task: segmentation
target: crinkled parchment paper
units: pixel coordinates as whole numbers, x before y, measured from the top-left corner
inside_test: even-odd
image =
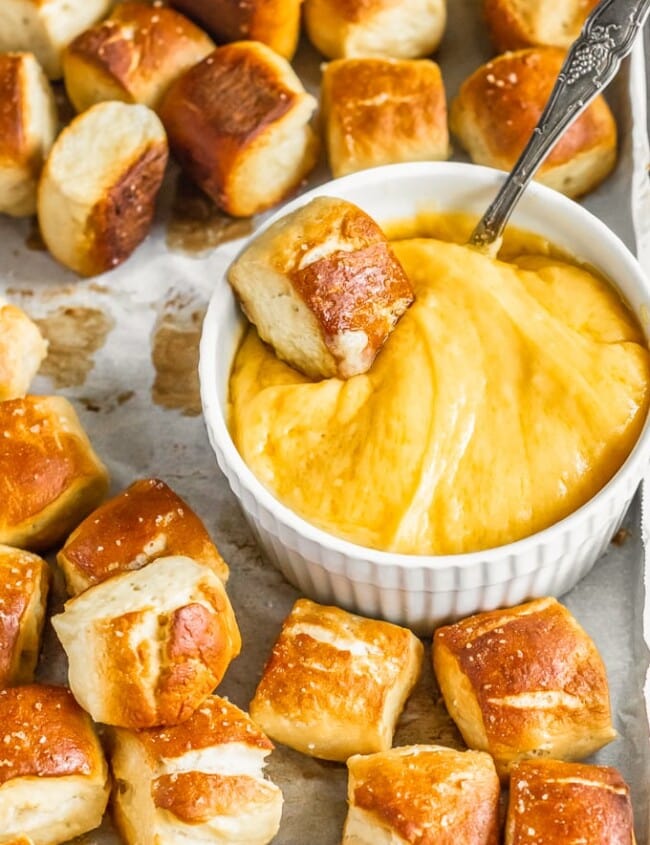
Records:
[[[50,354],[35,385],[35,393],[63,393],[73,401],[94,445],[110,469],[115,493],[137,477],[156,476],[164,479],[200,513],[231,568],[229,591],[243,635],[243,653],[232,665],[218,691],[246,709],[274,639],[297,594],[261,556],[209,448],[200,411],[196,366],[201,321],[221,259],[219,251],[188,255],[167,246],[166,237],[174,186],[173,173],[163,192],[153,233],[126,264],[107,275],[81,281],[38,249],[30,221],[0,220],[0,290],[38,320],[50,342]],[[594,758],[618,766],[632,786],[639,844],[647,842],[650,750],[643,695],[649,655],[643,638],[643,559],[639,502],[635,500],[617,541],[565,601],[598,644],[608,668],[618,739]],[[608,224],[634,249],[636,223],[641,257],[650,269],[650,212],[643,58],[639,51],[614,84],[610,94],[621,132],[620,160],[615,174],[584,203]],[[283,789],[286,803],[277,845],[334,845],[339,842],[345,813],[346,772],[343,766],[314,760],[279,746],[271,757],[267,772]],[[477,0],[458,0],[450,5],[449,27],[438,56],[450,96],[454,94],[463,78],[490,55]],[[433,684],[427,653],[423,678],[401,719],[395,743],[437,742],[459,745],[459,736],[446,715]],[[39,671],[40,678],[65,681],[65,662],[49,625]],[[310,89],[317,90],[320,58],[304,44],[295,65]],[[79,840],[90,845],[113,845],[118,841],[107,820],[101,829]],[[230,223],[205,219],[219,239]],[[51,609],[60,607],[63,591],[59,577]],[[224,235],[236,238],[244,233],[240,223]],[[322,164],[310,184],[328,178]]]

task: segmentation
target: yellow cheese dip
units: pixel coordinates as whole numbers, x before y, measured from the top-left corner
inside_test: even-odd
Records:
[[[643,334],[616,292],[595,274],[552,255],[538,238],[520,241],[522,251],[536,244],[544,254],[513,257],[513,245],[505,251],[510,261],[493,260],[465,246],[428,238],[394,241],[394,249],[413,284],[417,300],[398,324],[369,372],[346,381],[331,379],[314,383],[281,362],[250,328],[236,356],[230,383],[230,427],[237,449],[257,477],[284,503],[316,526],[363,546],[404,553],[443,554],[475,551],[515,541],[553,524],[586,502],[612,477],[632,449],[647,413],[650,361]]]

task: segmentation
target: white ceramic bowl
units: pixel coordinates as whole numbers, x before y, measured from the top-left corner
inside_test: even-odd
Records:
[[[563,594],[588,572],[617,530],[645,469],[650,450],[650,427],[647,421],[632,454],[611,481],[589,502],[554,526],[517,542],[482,552],[443,556],[399,555],[364,548],[317,529],[278,501],[253,475],[235,448],[226,426],[225,409],[231,363],[245,323],[225,277],[218,278],[203,327],[200,360],[201,393],[207,430],[219,463],[264,553],[302,593],[322,603],[333,603],[372,617],[382,617],[428,634],[438,622],[501,606],[512,605],[533,597]],[[328,183],[287,204],[268,223],[320,195],[338,196],[355,203],[380,222],[408,218],[423,209],[463,211],[479,215],[485,210],[504,177],[503,173],[473,165],[446,162],[401,164],[367,170]],[[542,186],[533,183],[521,200],[512,219],[516,226],[542,235],[578,259],[594,266],[614,282],[639,319],[647,336],[650,307],[650,287],[636,259],[605,225],[579,205]]]

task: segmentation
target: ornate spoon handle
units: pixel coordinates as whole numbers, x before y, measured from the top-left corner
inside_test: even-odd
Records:
[[[650,13],[650,0],[602,0],[587,19],[580,35],[569,50],[561,71],[538,123],[527,145],[493,201],[471,235],[470,244],[485,250],[499,240],[517,202],[547,154],[565,130],[613,78],[622,60],[630,51],[636,35]]]

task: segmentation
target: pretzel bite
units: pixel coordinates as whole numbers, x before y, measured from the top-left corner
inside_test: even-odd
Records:
[[[47,353],[48,345],[37,326],[22,309],[8,302],[0,295],[0,401],[24,397],[29,389],[30,385]]]
[[[287,61],[259,42],[242,41],[223,46],[187,72],[174,83],[160,106],[159,112],[168,134],[172,151],[188,175],[227,213],[239,217],[249,216],[272,207],[297,188],[316,162],[319,142],[309,122],[316,105],[315,99],[309,95]]]
[[[186,557],[160,557],[143,569],[122,573],[94,586],[65,603],[64,612],[53,617],[52,623],[68,657],[70,687],[79,702],[96,721],[122,727],[137,728],[178,724],[191,716],[220,682],[230,662],[240,652],[241,640],[233,610],[221,581],[211,569]]]
[[[361,3],[348,0],[305,0],[304,16],[307,35],[316,48],[328,58],[375,56],[398,58],[417,58],[426,56],[436,50],[442,38],[446,23],[446,0],[365,0]]]
[[[550,94],[563,62],[564,52],[558,48],[547,47],[524,50],[499,56],[478,69],[463,84],[450,109],[450,128],[474,162],[508,171],[513,167],[531,136]],[[617,140],[617,126],[607,103],[602,96],[595,99],[565,132],[546,158],[534,178],[570,197],[577,197],[592,190],[610,174],[616,162]]]
[[[66,91],[76,110],[80,112],[101,101],[112,100],[143,104],[155,109],[172,82],[185,71],[212,52],[215,45],[207,34],[181,14],[167,7],[136,2],[124,2],[117,6],[109,18],[84,31],[68,45],[63,55],[63,67]]]
[[[2,750],[0,757],[0,843],[7,845],[57,845],[99,827],[108,801],[109,783],[106,761],[90,719],[77,704],[68,690],[61,687],[33,684],[0,690],[0,746]]]
[[[0,53],[0,212],[18,217],[35,214],[37,184],[43,164],[55,139],[57,128],[57,113],[53,94],[47,79],[32,53]],[[0,41],[2,38],[2,12],[0,7]]]
[[[629,788],[615,768],[549,760],[523,760],[513,766],[511,774],[505,845],[531,845],[535,842],[546,843],[578,842],[582,845],[635,845],[634,824]]]
[[[292,59],[297,46],[300,30],[301,0],[229,0],[171,0],[172,5],[184,12],[208,30],[220,44],[247,39],[262,42],[287,59]]]
[[[254,239],[229,268],[228,277],[247,315],[255,325],[261,338],[273,346],[278,356],[311,378],[339,377],[348,378],[368,370],[382,346],[414,298],[410,282],[378,224],[354,204],[336,198],[318,197],[275,223]]]
[[[348,760],[348,811],[341,845],[486,845],[497,845],[499,826],[498,812],[500,788],[493,762],[487,753],[471,751],[462,752],[434,745],[416,745],[401,747],[370,755],[355,755]]]
[[[326,65],[323,75],[321,93],[322,114],[330,169],[335,177],[374,166],[404,161],[443,160],[449,156],[449,140],[445,91],[438,65],[429,60],[398,60],[375,58],[338,59]]]
[[[108,490],[108,473],[94,451],[71,404],[63,397],[28,396],[0,403],[0,465],[0,543],[33,550],[47,549],[60,542],[95,507],[102,501]]]
[[[569,612],[553,598],[544,598],[508,609],[486,612],[438,629],[434,634],[433,661],[435,673],[447,708],[469,747],[490,752],[499,772],[505,778],[514,762],[530,757],[550,757],[567,760],[579,760],[598,750],[616,737],[611,720],[608,684],[604,666],[594,643]]]
[[[423,648],[421,642],[409,631],[394,624],[362,618],[334,607],[325,607],[301,598],[295,604],[274,647],[250,706],[251,716],[270,737],[306,754],[324,759],[343,761],[354,754],[370,753],[390,748],[395,725],[408,696],[419,677]]]
[[[183,555],[209,567],[225,582],[228,576],[228,567],[211,540],[202,522],[185,501],[178,496],[163,481],[156,479],[143,479],[134,482],[129,488],[106,502],[90,514],[72,533],[57,556],[57,561],[64,574],[69,594],[74,595],[119,573],[141,568],[161,556]]]
[[[76,117],[57,138],[43,171],[38,190],[38,221],[43,239],[52,255],[63,264],[83,276],[92,276],[114,268],[127,259],[149,232],[155,208],[155,199],[162,181],[168,154],[165,132],[156,114],[145,106],[112,101],[99,103]]]
[[[588,14],[595,8],[600,0],[484,0],[484,16],[490,36],[498,53],[534,46],[555,46],[567,49],[577,38]]]
[[[224,698],[209,696],[187,721],[176,727],[135,731],[120,729],[113,730],[111,763],[116,781],[114,797],[115,818],[126,845],[141,845],[154,842],[198,842],[217,845],[235,841],[253,845],[265,845],[277,834],[282,808],[282,793],[276,785],[263,777],[264,760],[274,747],[245,713]]]
[[[33,52],[50,79],[59,79],[62,74],[61,56],[65,46],[80,33],[104,16],[110,9],[115,0],[1,0],[0,5],[0,53],[15,51]]]
[[[28,552],[0,544],[0,688],[32,682],[41,646],[41,637],[45,616],[50,578],[49,567],[43,559]]]

